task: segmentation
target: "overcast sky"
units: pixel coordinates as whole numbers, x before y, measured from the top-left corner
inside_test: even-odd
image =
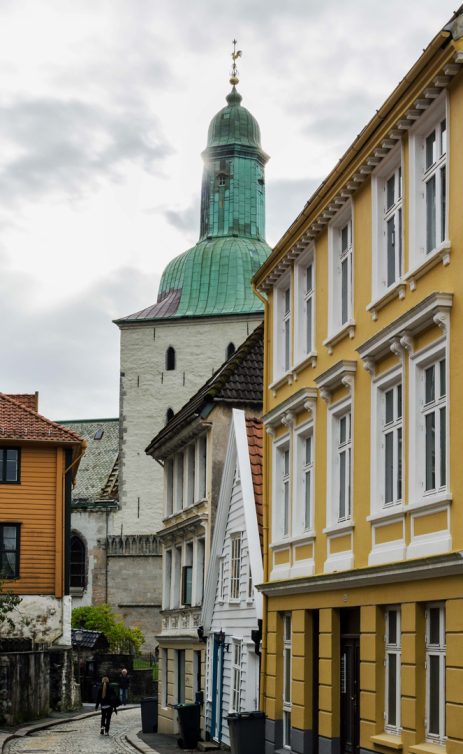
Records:
[[[194,244],[198,237],[201,158],[210,119],[226,102],[233,36],[244,53],[239,65],[242,100],[260,122],[263,148],[272,157],[267,167],[267,241],[273,245],[300,211],[305,201],[458,5],[452,0],[390,0],[386,3],[366,0],[15,0],[0,0],[0,391],[40,393],[40,409],[47,417],[60,419],[117,416],[118,406],[119,332],[111,320],[154,303],[160,274],[168,261]]]

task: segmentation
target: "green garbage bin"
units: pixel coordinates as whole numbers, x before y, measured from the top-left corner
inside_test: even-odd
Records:
[[[248,711],[250,712],[231,713],[227,716],[227,720],[229,729],[230,745],[232,754],[264,754],[265,748],[265,714],[260,711]]]
[[[174,706],[178,713],[179,723],[181,736],[178,740],[178,745],[182,748],[195,748],[200,738],[200,705],[195,703],[193,704],[178,704]]]

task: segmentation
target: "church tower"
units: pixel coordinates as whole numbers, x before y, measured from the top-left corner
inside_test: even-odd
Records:
[[[121,332],[120,429],[119,487],[120,510],[112,516],[110,526],[108,570],[109,600],[125,618],[142,628],[147,639],[147,650],[152,646],[150,639],[158,632],[161,597],[160,559],[155,534],[163,524],[163,469],[144,453],[152,437],[245,339],[264,317],[262,304],[252,291],[251,278],[270,253],[265,237],[265,167],[268,157],[261,148],[259,124],[242,103],[242,98],[236,88],[238,82],[234,54],[230,93],[226,98],[226,106],[213,117],[208,130],[207,146],[202,155],[204,162],[201,195],[200,238],[194,246],[172,260],[163,271],[156,304],[115,321]]]

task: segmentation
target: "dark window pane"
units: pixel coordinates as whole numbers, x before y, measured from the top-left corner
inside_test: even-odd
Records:
[[[306,352],[309,353],[312,351],[312,300],[311,298],[306,301]]]
[[[440,382],[439,387],[439,396],[442,397],[446,395],[446,365],[445,358],[439,362],[439,378]]]
[[[429,608],[429,637],[428,642],[432,645],[439,645],[441,637],[440,636],[440,621],[441,613],[439,608]]]
[[[344,259],[341,266],[341,324],[347,323],[348,315],[348,260]]]
[[[19,453],[17,449],[6,449],[6,470],[5,480],[8,482],[18,482],[18,463]]]
[[[425,441],[426,455],[425,459],[426,475],[426,490],[430,490],[435,489],[435,414],[432,413],[425,416]]]
[[[393,445],[393,433],[391,432],[385,436],[385,502],[389,503],[393,501],[393,460],[394,456]]]
[[[313,286],[312,281],[312,265],[309,265],[306,270],[306,290],[307,292],[311,291]]]
[[[345,416],[340,419],[339,425],[340,429],[339,443],[342,444],[346,441],[347,435],[347,417]]]
[[[398,246],[399,250],[398,255],[398,265],[397,276],[401,278],[402,272],[402,211],[401,207],[398,211]]]
[[[397,429],[397,500],[402,500],[402,428]]]
[[[393,421],[394,417],[394,390],[392,389],[385,392],[385,423],[387,424]]]
[[[388,661],[388,718],[387,723],[392,726],[397,726],[397,659],[395,654],[388,654]]]
[[[446,155],[447,147],[447,137],[446,122],[445,118],[440,125],[440,156]]]
[[[398,385],[397,386],[397,418],[401,418],[402,416],[402,385],[400,384]]]
[[[386,193],[387,197],[386,199],[387,203],[387,207],[388,211],[394,204],[395,200],[395,193],[394,189],[395,183],[395,174],[387,180],[386,189]]]
[[[346,225],[342,228],[341,233],[341,253],[343,253],[348,250],[349,242],[349,234],[348,225]]]
[[[388,612],[388,633],[387,640],[388,644],[395,645],[397,644],[397,613],[394,609]]]
[[[401,166],[398,171],[398,198],[401,198],[402,196],[402,173]]]
[[[440,486],[444,486],[446,483],[446,409],[442,408],[440,411]]]
[[[427,404],[435,400],[435,367],[431,366],[425,370],[425,403]]]
[[[341,520],[345,518],[346,514],[346,455],[344,451],[340,455],[340,468],[339,483],[340,487],[339,492],[339,519]]]
[[[304,524],[306,529],[310,529],[311,515],[311,474],[309,470],[305,474],[305,520]]]
[[[436,655],[429,656],[429,687],[428,691],[429,705],[429,733],[440,736],[439,713],[441,702],[440,673],[440,658]]]
[[[311,463],[312,455],[312,440],[311,436],[305,439],[305,463],[306,465]]]
[[[284,291],[284,297],[285,307],[284,311],[287,315],[290,311],[290,290],[289,288]]]
[[[291,698],[291,650],[289,647],[284,649],[285,655],[285,659],[284,666],[285,664],[284,702],[290,702]]]
[[[446,168],[447,167],[443,166],[440,171],[440,181],[441,185],[440,204],[441,217],[440,218],[440,242],[444,241],[446,237]]]
[[[393,217],[387,221],[387,285],[390,286],[395,282],[395,218]]]
[[[433,132],[426,138],[426,170],[432,166],[436,160],[436,135],[435,131],[431,131]]]
[[[284,326],[285,336],[284,340],[285,350],[285,371],[289,370],[290,362],[290,319],[286,319]]]
[[[434,175],[426,182],[426,250],[428,253],[436,247],[436,176]]]

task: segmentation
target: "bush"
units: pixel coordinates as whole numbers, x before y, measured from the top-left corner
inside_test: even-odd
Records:
[[[72,628],[80,628],[98,631],[104,634],[109,644],[109,652],[121,654],[127,653],[132,654],[139,654],[142,646],[145,640],[143,634],[139,628],[128,628],[121,620],[116,620],[121,617],[114,613],[112,607],[106,603],[100,605],[75,608],[72,612]]]

